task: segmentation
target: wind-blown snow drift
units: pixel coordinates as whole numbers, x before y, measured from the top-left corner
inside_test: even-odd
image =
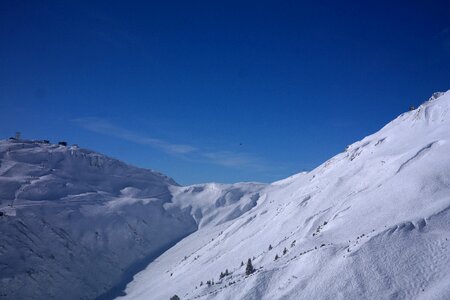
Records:
[[[136,168],[94,152],[78,148],[53,145],[41,142],[17,140],[0,141],[0,211],[4,213],[0,218],[0,299],[88,299],[113,297],[134,274],[148,265],[126,288],[124,299],[168,299],[175,294],[184,299],[398,299],[445,299],[450,297],[450,253],[449,249],[450,237],[450,92],[435,95],[416,110],[403,114],[376,133],[356,143],[309,173],[301,173],[271,184],[243,183],[228,185],[212,183],[182,187],[166,176],[152,171]],[[257,272],[245,277],[245,268],[240,265],[251,257]],[[227,269],[231,274],[219,280],[219,274]],[[206,286],[207,280],[214,280],[214,285]]]
[[[168,299],[176,293],[181,299],[421,299],[450,299],[450,92],[435,95],[417,109],[403,114],[376,133],[349,146],[345,152],[337,155],[309,173],[302,173],[270,185],[259,191],[256,206],[239,217],[225,223],[200,229],[182,240],[155,260],[128,285],[124,299]],[[245,277],[245,266],[240,265],[251,257],[257,272]],[[227,269],[231,274],[220,279],[219,274]],[[214,281],[214,285],[207,285],[206,281]]]

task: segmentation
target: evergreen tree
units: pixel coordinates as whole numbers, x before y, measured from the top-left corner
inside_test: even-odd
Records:
[[[180,298],[176,295],[175,295],[171,297],[170,300],[180,300]]]
[[[287,253],[287,249],[285,248],[284,247],[283,254],[284,255]]]
[[[250,275],[251,274],[255,271],[252,265],[251,259],[249,258],[247,263],[246,270],[246,275]]]
[[[275,261],[279,259],[279,257],[277,253],[274,259]]]
[[[242,260],[241,263],[241,267],[245,265],[244,264]]]
[[[268,249],[269,251],[272,250],[272,245],[270,244]]]

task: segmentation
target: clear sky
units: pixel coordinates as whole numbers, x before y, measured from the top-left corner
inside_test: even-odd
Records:
[[[450,1],[37,1],[1,0],[0,5],[0,138],[6,138],[21,130],[23,138],[65,140],[139,166],[163,172],[182,184],[216,181],[223,182],[252,181],[271,182],[314,167],[343,150],[345,146],[374,132],[412,105],[419,105],[434,92],[450,90]]]

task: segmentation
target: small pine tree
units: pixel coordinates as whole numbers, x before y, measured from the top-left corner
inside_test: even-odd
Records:
[[[279,257],[277,253],[274,259],[275,261],[279,259]]]
[[[224,275],[227,276],[229,275],[229,273],[228,269],[226,269]]]
[[[200,286],[203,286],[203,281],[201,281],[200,284]]]
[[[272,245],[270,244],[268,249],[269,251],[272,250]]]
[[[175,295],[171,297],[170,300],[180,300],[180,298],[176,295]]]
[[[242,260],[241,263],[241,267],[245,265],[244,264]]]
[[[287,249],[285,248],[284,247],[283,254],[284,255],[287,253]]]
[[[223,272],[221,272],[219,278],[220,279],[221,279],[225,276]]]
[[[250,275],[251,274],[255,271],[252,265],[251,259],[249,258],[247,263],[246,270],[246,275]]]

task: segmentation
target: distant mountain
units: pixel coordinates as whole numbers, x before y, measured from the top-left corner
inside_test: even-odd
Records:
[[[404,113],[377,132],[352,145],[317,168],[268,185],[257,183],[178,185],[170,178],[154,171],[137,168],[97,153],[74,146],[53,145],[43,141],[15,140],[0,140],[0,299],[110,299],[123,295],[120,299],[169,299],[176,294],[182,299],[450,299],[450,92],[436,94],[417,109]],[[249,257],[256,271],[246,276],[246,265]]]
[[[434,94],[432,98],[416,109],[402,114],[379,131],[352,145],[311,172],[298,174],[267,186],[258,191],[257,203],[252,209],[231,221],[200,229],[186,237],[155,260],[127,286],[125,299],[168,299],[176,294],[182,299],[450,299],[450,92]],[[246,276],[246,265],[249,257],[256,272]]]
[[[110,298],[117,295],[134,274],[175,243],[204,224],[215,224],[237,217],[257,204],[253,197],[239,201],[262,185],[254,184],[224,185],[214,184],[181,188],[170,178],[153,171],[137,168],[100,154],[73,146],[54,145],[43,141],[17,140],[11,139],[0,141],[0,221],[0,299],[93,299],[97,297]],[[201,202],[190,204],[195,194]]]

